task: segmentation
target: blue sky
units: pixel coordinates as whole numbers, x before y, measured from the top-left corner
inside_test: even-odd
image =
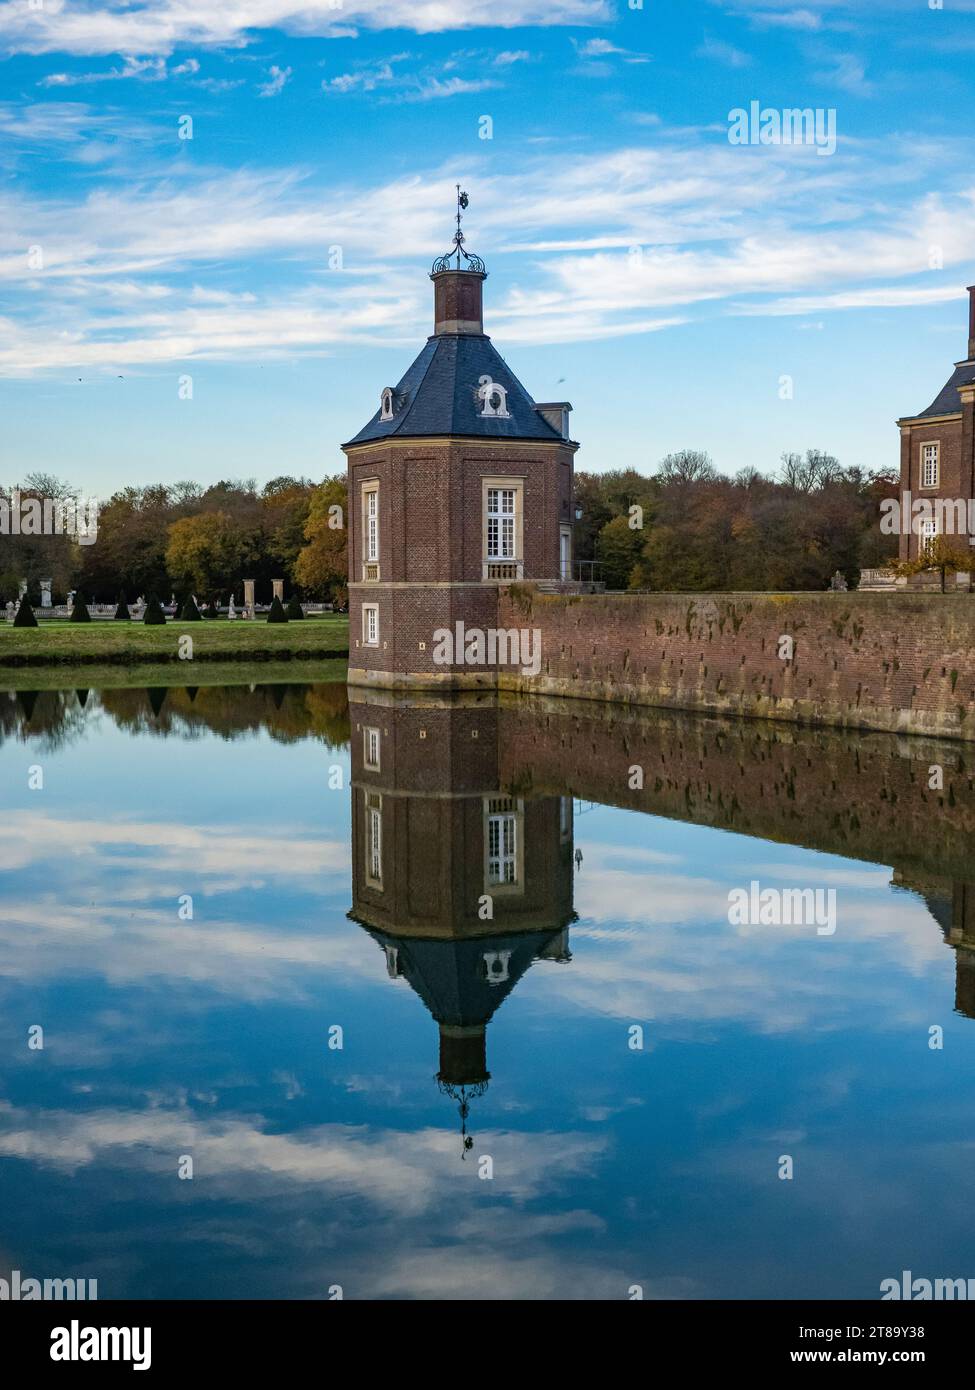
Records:
[[[771,472],[783,450],[818,447],[870,468],[897,463],[896,416],[926,407],[967,345],[965,287],[975,279],[975,185],[969,72],[975,47],[975,0],[784,0],[558,0],[473,0],[463,5],[367,0],[149,0],[136,4],[13,0],[0,6],[0,480],[11,483],[32,469],[54,471],[95,496],[127,483],[337,471],[340,448],[377,408],[379,388],[398,379],[431,330],[430,261],[450,244],[455,182],[469,190],[468,245],[487,260],[486,329],[536,399],[570,398],[580,468],[653,467],[669,449],[704,447],[727,472],[749,464]],[[837,153],[823,158],[812,145],[731,145],[728,112],[751,103],[835,111]],[[184,116],[193,118],[193,140],[177,138]],[[794,399],[780,399],[781,377],[793,378]],[[192,376],[192,400],[180,399],[180,377]]]

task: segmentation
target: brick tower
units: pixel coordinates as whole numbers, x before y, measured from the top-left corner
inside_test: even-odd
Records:
[[[459,223],[468,198],[458,189],[457,227],[451,251],[433,263],[434,333],[397,385],[381,389],[377,413],[344,448],[348,461],[350,508],[350,685],[446,689],[494,685],[491,666],[444,659],[433,635],[461,624],[481,630],[496,628],[500,586],[522,580],[561,581],[571,579],[573,442],[568,437],[569,402],[535,404],[483,331],[482,292],[487,273],[480,258],[467,252]]]

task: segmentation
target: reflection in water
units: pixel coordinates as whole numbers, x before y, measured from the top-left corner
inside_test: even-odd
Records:
[[[487,1023],[535,961],[569,962],[568,926],[572,919],[572,799],[567,796],[523,797],[501,788],[500,743],[503,716],[494,703],[452,704],[382,700],[367,703],[358,698],[349,705],[352,734],[352,918],[366,928],[385,954],[389,977],[405,979],[425,1004],[439,1027],[439,1087],[458,1104],[464,1153],[474,1145],[467,1129],[471,1100],[484,1094],[490,1079],[486,1055]]]
[[[407,700],[327,684],[0,693],[0,782],[5,794],[0,931],[0,1184],[0,1269],[97,1277],[106,1297],[319,1296],[339,1282],[350,1297],[619,1298],[637,1281],[649,1296],[876,1298],[880,1280],[905,1269],[968,1276],[975,1222],[955,1175],[967,1160],[975,1110],[968,1083],[975,1051],[975,902],[970,857],[975,803],[966,747],[878,735],[847,735],[551,701]],[[836,937],[728,926],[727,890],[750,880],[836,885],[841,909]],[[42,1022],[50,1042],[42,1054],[26,1051],[25,1029]],[[181,1153],[196,1156],[192,1186],[172,1177]],[[776,1180],[780,1154],[797,1156],[797,1182]],[[27,790],[27,768],[43,765],[44,792]],[[339,1023],[345,1048],[331,1053],[323,1036]],[[928,1049],[931,1025],[944,1026],[944,1051]],[[647,1034],[642,1052],[627,1047],[634,1023]],[[492,1155],[494,1179],[480,1182],[480,1156]],[[943,790],[929,790],[931,764],[943,767]],[[176,915],[188,892],[195,916]]]
[[[106,689],[93,696],[89,689],[0,692],[0,743],[11,738],[40,738],[51,748],[61,747],[90,733],[90,718],[100,712],[122,730],[164,737],[211,733],[230,739],[262,731],[279,742],[291,742],[310,737],[321,737],[334,747],[348,742],[348,711],[345,685],[335,683],[321,684],[130,688]]]

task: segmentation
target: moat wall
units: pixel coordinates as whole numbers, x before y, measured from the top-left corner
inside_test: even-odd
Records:
[[[498,627],[537,629],[541,635],[541,667],[537,676],[502,667],[496,676],[499,689],[831,726],[917,733],[975,741],[975,596],[968,594],[910,593],[565,595],[543,593],[527,584],[500,589]],[[791,660],[782,658],[782,637],[792,638]]]

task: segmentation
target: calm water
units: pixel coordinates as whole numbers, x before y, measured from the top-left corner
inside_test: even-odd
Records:
[[[626,714],[585,705],[347,703],[344,686],[223,689],[0,694],[2,928],[0,932],[0,1274],[97,1277],[100,1298],[323,1298],[338,1284],[347,1298],[624,1298],[635,1283],[650,1297],[876,1297],[886,1276],[975,1277],[975,1218],[968,1181],[975,1155],[975,912],[967,882],[975,800],[963,750],[943,745]],[[728,892],[750,883],[836,890],[837,928],[728,925]],[[927,789],[933,763],[943,765],[944,793]],[[780,1156],[793,1157],[794,1178],[779,1179]],[[27,1047],[32,1026],[43,1027],[43,1050]]]

